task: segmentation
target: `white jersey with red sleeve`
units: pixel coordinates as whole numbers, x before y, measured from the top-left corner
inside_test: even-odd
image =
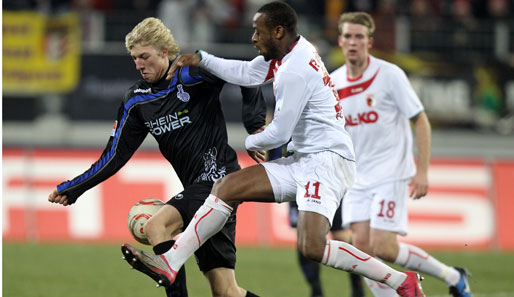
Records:
[[[415,168],[412,149],[413,139],[409,119],[423,111],[423,105],[411,86],[405,73],[398,66],[369,55],[369,64],[362,75],[354,79],[348,78],[346,64],[330,73],[335,84],[346,119],[346,129],[352,137],[356,156],[356,178],[353,188],[362,189],[377,185],[385,182],[410,178],[415,174]]]
[[[237,85],[250,86],[257,86],[272,80],[276,102],[273,120],[262,133],[248,136],[246,140],[246,148],[250,150],[264,150],[276,148],[286,143],[291,139],[291,146],[294,152],[305,153],[312,153],[324,151],[332,151],[349,160],[355,160],[350,134],[344,129],[344,118],[330,77],[314,46],[301,36],[286,56],[280,61],[265,61],[261,55],[250,61],[242,61],[222,59],[203,52],[200,66],[224,80]]]

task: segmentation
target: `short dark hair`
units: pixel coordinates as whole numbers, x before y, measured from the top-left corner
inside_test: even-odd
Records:
[[[256,12],[266,14],[267,17],[265,21],[266,25],[270,30],[278,26],[281,26],[285,28],[286,32],[294,34],[297,34],[297,16],[295,10],[289,5],[283,2],[275,1],[276,2],[271,2],[264,5]]]

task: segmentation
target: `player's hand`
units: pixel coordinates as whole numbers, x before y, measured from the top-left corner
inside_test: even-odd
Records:
[[[262,150],[254,151],[247,150],[248,154],[256,163],[260,163],[266,161],[266,152]]]
[[[254,151],[247,150],[248,154],[252,159],[258,163],[260,163],[266,161],[266,152],[262,150]],[[251,132],[252,135],[260,133],[264,131],[265,127],[266,126],[262,126],[252,133]]]
[[[52,192],[49,194],[48,199],[49,202],[54,203],[62,204],[64,206],[70,205],[68,203],[67,196],[63,195],[60,195],[57,189],[58,188],[54,188]]]
[[[193,54],[183,54],[178,56],[175,60],[171,66],[169,71],[168,72],[166,79],[169,80],[173,77],[176,71],[179,67],[188,66],[196,66],[200,63],[201,59],[201,58],[200,54],[195,53]]]
[[[260,133],[264,131],[265,127],[266,126],[263,126],[257,129],[257,130],[250,134],[252,134],[252,135]]]
[[[410,192],[409,196],[414,199],[419,199],[423,197],[427,194],[428,190],[428,179],[427,174],[419,173],[417,173],[412,179],[410,183]]]

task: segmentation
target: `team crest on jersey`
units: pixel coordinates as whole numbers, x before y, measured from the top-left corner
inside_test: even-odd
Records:
[[[188,102],[190,99],[190,94],[186,92],[183,90],[183,86],[180,84],[178,84],[177,87],[178,90],[177,95],[178,99],[182,101],[183,102]]]
[[[372,107],[376,105],[375,95],[373,94],[367,94],[366,97],[366,102],[369,107]]]

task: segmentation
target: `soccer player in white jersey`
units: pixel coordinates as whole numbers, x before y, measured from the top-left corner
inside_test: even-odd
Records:
[[[331,80],[314,46],[296,32],[297,19],[295,11],[288,5],[282,2],[272,2],[262,6],[253,18],[254,31],[252,40],[260,55],[250,62],[220,59],[204,52],[183,55],[177,58],[169,73],[171,77],[177,67],[199,65],[226,81],[243,86],[256,86],[273,81],[276,104],[274,118],[264,131],[246,138],[246,148],[250,151],[266,150],[278,147],[291,140],[292,156],[262,163],[225,176],[216,182],[210,195],[176,243],[168,252],[150,259],[138,258],[149,270],[160,274],[164,283],[172,283],[176,273],[189,257],[208,239],[221,229],[232,211],[232,207],[237,201],[282,202],[296,200],[299,207],[298,227],[298,249],[309,258],[335,268],[360,274],[390,286],[402,296],[424,296],[419,283],[419,275],[414,272],[399,272],[346,243],[326,238],[335,212],[342,198],[353,183],[355,170],[353,147],[350,136],[344,129],[344,117]],[[162,270],[163,262],[167,268]]]
[[[355,183],[343,200],[343,222],[345,226],[351,226],[353,243],[359,249],[386,261],[414,270],[434,276],[446,282],[453,296],[471,296],[466,270],[447,266],[434,258],[418,247],[404,243],[398,243],[397,235],[407,235],[407,203],[408,195],[415,200],[427,195],[428,185],[427,174],[430,156],[431,128],[422,104],[412,88],[404,72],[397,66],[370,55],[368,51],[372,46],[375,26],[372,18],[368,13],[359,12],[342,14],[339,21],[339,35],[338,42],[346,59],[346,64],[331,73],[346,119],[346,129],[351,134],[356,154],[356,172]],[[368,285],[376,296],[396,296],[395,291],[367,279]],[[412,150],[413,139],[409,120],[414,124],[418,154],[417,171],[414,162]]]

